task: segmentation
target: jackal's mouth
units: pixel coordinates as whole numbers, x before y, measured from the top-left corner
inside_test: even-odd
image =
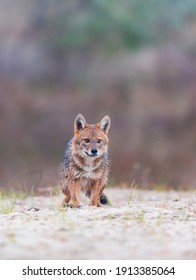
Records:
[[[86,151],[85,150],[86,155],[88,155],[90,157],[95,157],[99,155],[97,154],[90,154]]]

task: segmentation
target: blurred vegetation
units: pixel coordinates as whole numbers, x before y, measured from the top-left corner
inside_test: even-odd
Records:
[[[180,28],[184,28],[184,24],[194,16],[196,11],[196,3],[192,0],[185,1],[181,0],[162,0],[158,1],[154,0],[128,0],[118,1],[114,0],[110,1],[98,0],[74,0],[64,5],[66,1],[59,1],[59,5],[55,12],[46,19],[44,28],[51,34],[45,33],[47,37],[53,40],[54,48],[63,53],[80,49],[100,51],[109,52],[118,50],[122,48],[126,49],[131,49],[140,47],[147,43],[162,41],[169,38],[175,32],[180,33]]]
[[[64,149],[68,140],[72,137],[74,117],[80,112],[92,123],[98,121],[106,114],[111,115],[112,123],[110,138],[112,164],[111,183],[125,182],[129,185],[134,181],[144,188],[152,187],[154,183],[176,187],[195,187],[196,149],[196,2],[192,0],[125,0],[119,1],[91,0],[36,0],[32,1],[20,0],[16,1],[12,0],[6,1],[0,0],[0,128],[1,135],[0,148],[0,186],[25,188],[27,185],[28,189],[57,184],[57,166],[63,158]]]

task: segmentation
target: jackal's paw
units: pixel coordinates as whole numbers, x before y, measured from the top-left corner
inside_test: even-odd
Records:
[[[59,207],[60,208],[74,208],[74,205],[70,203],[69,203],[64,202],[60,204]]]
[[[79,208],[80,206],[79,201],[77,201],[73,200],[75,201],[70,201],[67,205],[67,207],[74,208]]]
[[[81,209],[83,207],[81,205],[75,206],[74,205],[69,203],[69,205],[68,203],[66,207],[73,208]]]
[[[90,201],[89,206],[102,207],[102,206],[99,202],[97,203],[91,202]]]

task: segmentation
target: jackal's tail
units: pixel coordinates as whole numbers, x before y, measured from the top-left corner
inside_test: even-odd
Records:
[[[107,196],[103,193],[102,193],[100,197],[100,203],[103,205],[110,204],[110,202]],[[91,193],[92,192],[88,191],[85,193],[87,197],[90,197]]]
[[[102,193],[100,197],[100,203],[104,205],[109,204],[109,200],[107,196],[103,193]]]

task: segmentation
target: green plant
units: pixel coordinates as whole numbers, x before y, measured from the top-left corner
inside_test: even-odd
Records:
[[[9,214],[13,212],[14,211],[16,198],[12,199],[1,199],[0,197],[0,214]]]
[[[130,207],[131,202],[137,198],[138,196],[138,194],[136,194],[136,190],[138,186],[139,185],[135,184],[135,180],[133,180],[130,186],[130,194],[128,198],[128,204]]]

